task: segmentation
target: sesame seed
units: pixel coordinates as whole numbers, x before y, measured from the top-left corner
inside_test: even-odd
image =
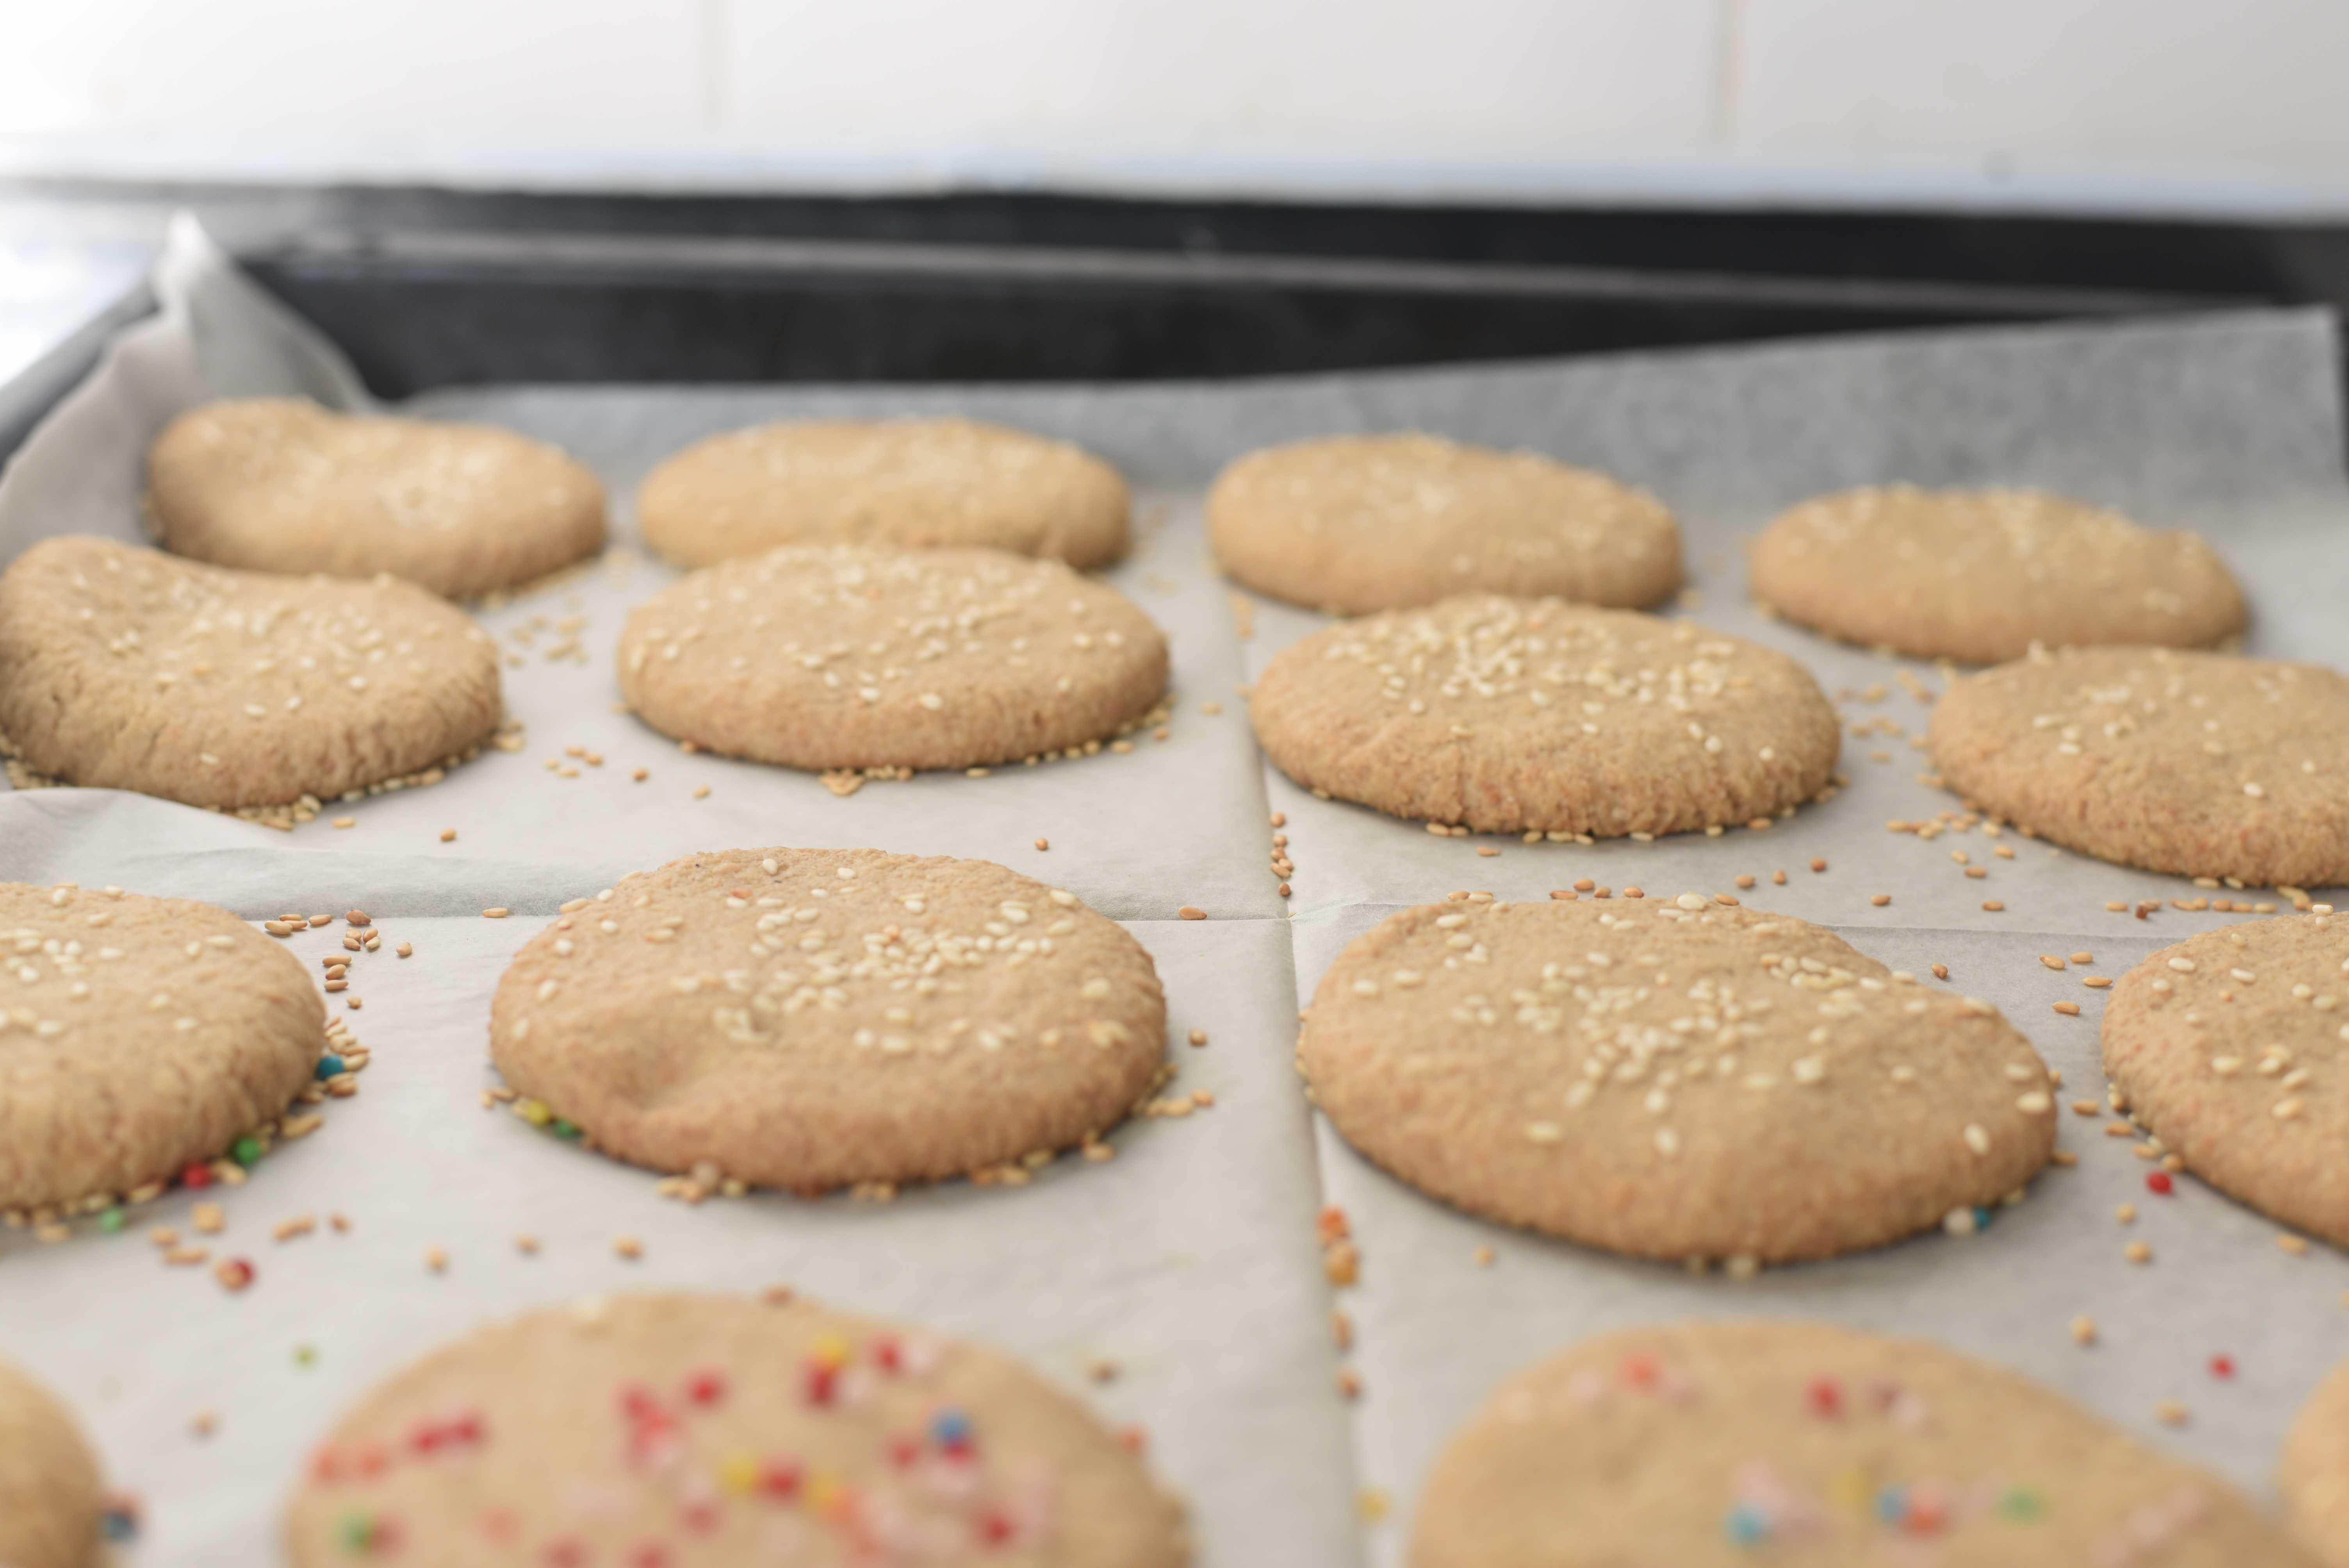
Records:
[[[2072,1016],[2080,1016],[2081,1008],[2076,1003],[2064,1001],[2053,1004],[2053,1010],[2058,1014]]]
[[[1177,913],[1179,918],[1185,921],[1202,921],[1207,918],[1206,913],[1202,909],[1186,904],[1179,907]]]
[[[1033,841],[1033,848],[1039,851],[1047,851],[1050,848],[1049,839],[1040,836]]]
[[[1999,913],[2003,912],[2004,908],[2002,902],[1995,900],[1982,902],[1981,907],[1982,911],[1992,913]]]
[[[1987,1131],[1978,1124],[1970,1124],[1963,1129],[1963,1140],[1968,1148],[1977,1156],[1986,1155],[1990,1151],[1991,1139]]]
[[[612,1249],[616,1256],[626,1261],[636,1261],[642,1259],[644,1248],[638,1239],[631,1235],[622,1234],[615,1238],[612,1243]]]
[[[1892,901],[1891,894],[1879,892],[1872,895],[1870,901],[1871,904],[1878,907],[1888,906]]]
[[[335,829],[349,829],[356,826],[356,818],[347,816],[333,818],[331,824]]]
[[[2144,1264],[2153,1260],[2153,1250],[2149,1244],[2141,1241],[2130,1242],[2125,1248],[2124,1254],[2128,1262],[2135,1264]]]
[[[2095,1344],[2098,1337],[2097,1326],[2093,1318],[2084,1314],[2075,1317],[2070,1324],[2070,1335],[2075,1343],[2085,1347]]]
[[[511,911],[505,907],[493,907],[485,909],[481,912],[483,918],[493,919],[502,919],[509,917]]]

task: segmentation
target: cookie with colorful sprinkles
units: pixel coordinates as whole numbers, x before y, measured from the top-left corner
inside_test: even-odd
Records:
[[[636,503],[645,541],[656,552],[693,568],[789,545],[851,544],[914,549],[982,547],[1063,562],[1083,571],[1112,563],[1127,550],[1131,498],[1124,480],[1111,465],[1067,442],[966,418],[780,422],[709,438],[666,459],[644,482]]]
[[[1030,758],[1098,741],[1134,726],[1162,700],[1169,670],[1166,638],[1130,599],[1060,564],[986,550],[905,551],[788,547],[690,574],[632,612],[617,649],[621,691],[636,713],[662,733],[720,754],[813,770],[963,768]]]
[[[0,1210],[47,1222],[58,1216],[152,1196],[189,1167],[212,1162],[256,1129],[275,1121],[316,1073],[326,1042],[322,1002],[314,982],[292,954],[226,911],[196,901],[0,882],[0,962],[11,982],[0,995]]]
[[[389,780],[429,775],[475,749],[500,721],[501,690],[494,645],[469,617],[423,588],[388,578],[360,582],[222,569],[90,537],[58,537],[32,545],[0,577],[0,733],[35,773],[73,785],[129,789],[210,809],[254,809],[326,799]]]
[[[1463,592],[1556,596],[1590,604],[1644,609],[1680,587],[1682,547],[1674,517],[1656,497],[1611,478],[1526,451],[1501,451],[1415,432],[1313,438],[1249,453],[1223,469],[1208,493],[1207,521],[1213,545],[1224,567],[1241,583],[1288,602],[1350,615],[1416,605]]]
[[[1689,893],[1631,903],[1439,903],[1398,913],[1348,946],[1320,979],[1297,1054],[1317,1104],[1355,1149],[1412,1186],[1481,1216],[1634,1256],[1750,1267],[1853,1252],[1937,1227],[1972,1233],[2045,1165],[2056,1136],[2053,1076],[2025,1037],[1986,1003],[1934,991],[1859,953],[1825,928]]]
[[[2319,665],[2150,647],[2115,647],[2043,652],[1951,683],[1933,707],[1929,745],[1943,781],[1983,810],[2066,847],[2119,863],[2184,875],[2234,879],[2236,885],[2316,888],[2349,882],[2349,678]]]
[[[2242,630],[2247,618],[2243,594],[2223,562],[2193,532],[2152,531],[2110,511],[2029,490],[1931,490],[1891,485],[1814,499],[1779,516],[1752,542],[1747,567],[1754,593],[1772,612],[1844,641],[1922,657],[1989,665],[2023,656],[2034,644],[2052,647],[2119,644],[2201,647]]]
[[[2193,1173],[2284,1224],[2349,1246],[2349,1172],[2339,1153],[2349,1134],[2349,917],[2313,913],[2228,925],[2158,951],[2120,978],[2113,989],[2101,1025],[2105,1069],[2133,1116]]]
[[[871,1322],[798,1302],[653,1295],[585,1301],[490,1326],[429,1355],[365,1398],[320,1445],[285,1523],[295,1568],[324,1568],[377,1557],[459,1568],[652,1563],[679,1568],[777,1563],[988,1564],[988,1568],[1176,1568],[1189,1558],[1182,1511],[1128,1449],[1089,1412],[1009,1357],[943,1335]]]
[[[1840,740],[1833,710],[1811,676],[1791,658],[1749,642],[1634,612],[1595,609],[1557,601],[1464,593],[1422,608],[1368,616],[1312,634],[1273,656],[1249,698],[1254,728],[1269,758],[1299,785],[1400,816],[1484,831],[1539,830],[1599,836],[1666,833],[1734,825],[1788,812],[1828,784]]]
[[[1938,1568],[2313,1568],[2310,1560],[2226,1482],[2144,1446],[2048,1390],[1939,1346],[1810,1323],[1720,1322],[1633,1329],[1593,1338],[1524,1370],[1498,1387],[1438,1460],[1419,1503],[1408,1560],[1413,1568],[1690,1568],[1780,1561],[1837,1568],[1929,1562]]]
[[[98,1464],[71,1416],[50,1396],[5,1358],[0,1357],[0,1563],[14,1568],[97,1568],[106,1505]]]
[[[179,417],[159,436],[150,454],[148,505],[158,536],[169,551],[213,564],[251,570],[366,578],[388,573],[449,597],[470,597],[530,582],[601,550],[605,537],[605,491],[593,472],[553,447],[492,427],[334,412],[299,399],[259,398],[206,403]]]
[[[1123,929],[1069,894],[985,861],[778,848],[696,854],[635,876],[564,915],[524,945],[500,983],[492,1010],[492,1051],[526,1118],[576,1126],[600,1150],[643,1166],[801,1191],[991,1173],[1095,1140],[1154,1088],[1164,1049],[1164,998],[1150,956]]]

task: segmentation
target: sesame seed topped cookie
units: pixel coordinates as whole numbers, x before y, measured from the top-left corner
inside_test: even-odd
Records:
[[[1592,609],[1559,601],[1470,594],[1330,626],[1273,657],[1249,699],[1257,736],[1273,762],[1301,785],[1394,814],[1485,831],[1566,831],[1599,836],[1695,830],[1787,812],[1827,784],[1840,741],[1834,712],[1810,676],[1788,657],[1752,643],[1637,613]]]
[[[2293,1533],[2315,1560],[2332,1568],[2349,1568],[2349,1363],[2330,1373],[2301,1410],[2285,1439],[2278,1478]]]
[[[2158,648],[2075,649],[2035,655],[1954,681],[1935,706],[1929,732],[1933,762],[1948,785],[1985,810],[2071,849],[2151,871],[2232,879],[2244,885],[2329,886],[2349,882],[2349,679],[2321,666]]]
[[[637,714],[661,732],[722,754],[811,769],[961,768],[1033,757],[1102,739],[1147,715],[1164,693],[1169,667],[1165,637],[1130,599],[1061,565],[988,550],[913,551],[788,547],[690,574],[635,610],[617,648],[621,690]]]
[[[1350,1144],[1412,1186],[1482,1216],[1639,1257],[1764,1264],[1849,1253],[1944,1224],[1966,1232],[2044,1166],[2055,1137],[2051,1077],[2031,1045],[1988,1004],[1929,990],[1864,955],[1822,927],[1687,894],[1629,904],[1445,903],[1400,912],[1348,946],[1320,981],[1298,1053],[1316,1101]]]
[[[1518,1373],[1498,1387],[1437,1461],[1420,1504],[1408,1561],[1414,1568],[1700,1568],[1780,1561],[1841,1568],[1910,1563],[1945,1568],[2223,1568],[2252,1563],[2298,1568],[2310,1563],[2226,1482],[2144,1446],[2035,1383],[1922,1341],[1890,1339],[1819,1323],[1717,1322],[1630,1329],[1589,1339]]]
[[[0,575],[0,730],[31,769],[74,785],[129,789],[199,806],[233,809],[328,798],[455,760],[495,728],[502,707],[494,646],[468,617],[420,587],[386,578],[362,583],[217,569],[101,540],[67,536],[36,542]]]
[[[1633,608],[1653,605],[1681,586],[1681,542],[1673,516],[1655,497],[1605,476],[1525,451],[1499,451],[1416,433],[1321,438],[1256,451],[1226,467],[1208,494],[1207,521],[1216,553],[1232,576],[1248,587],[1294,603],[1350,614],[1417,605],[1464,592],[1557,596],[1587,603]]]
[[[594,1297],[481,1328],[405,1369],[362,1399],[324,1443],[285,1518],[291,1562],[312,1568],[388,1553],[441,1568],[502,1568],[528,1564],[983,1563],[1008,1568],[1178,1568],[1190,1555],[1179,1508],[1111,1431],[1083,1408],[1008,1356],[947,1336],[830,1312],[779,1292],[764,1304],[701,1295]]]
[[[492,427],[336,413],[302,400],[263,398],[207,403],[172,420],[150,449],[149,505],[161,543],[174,552],[219,565],[261,571],[364,578],[388,573],[450,597],[468,597],[528,582],[601,550],[605,537],[605,491],[592,471],[550,446]]]
[[[2308,914],[2240,923],[2199,934],[2151,955],[2117,981],[2101,1023],[2105,1068],[2135,1118],[2196,1173],[2228,1193],[2285,1223],[2349,1246],[2349,1174],[2338,1152],[2349,1137],[2349,917]]]
[[[2114,644],[2205,646],[2241,630],[2247,619],[2242,593],[2226,566],[2197,534],[2149,531],[2115,512],[2028,490],[1929,490],[1898,486],[1847,491],[1810,500],[1777,517],[1751,545],[1748,566],[1752,589],[1765,608],[1839,640],[1917,656],[1988,665],[2020,657],[2035,643],[2050,647]]]
[[[72,1418],[56,1401],[7,1360],[0,1357],[0,1563],[14,1568],[92,1568],[100,1562],[100,1530],[104,1506],[101,1479],[97,1462]]]
[[[723,1179],[805,1191],[984,1173],[1098,1138],[1153,1088],[1164,1048],[1164,998],[1149,955],[1127,933],[1071,895],[987,861],[843,851],[777,849],[695,854],[631,878],[541,932],[515,957],[493,999],[492,1051],[511,1087],[616,1157],[668,1172],[714,1167]]]
[[[1062,561],[1082,571],[1111,563],[1127,551],[1131,499],[1124,480],[1112,467],[1069,443],[964,418],[871,421],[786,421],[725,434],[698,442],[664,461],[646,480],[636,500],[640,525],[648,546],[680,565],[701,566],[786,545],[847,544],[905,548],[982,547]]]
[[[0,1211],[69,1209],[159,1186],[191,1163],[211,1161],[243,1136],[279,1117],[312,1076],[322,1053],[325,1024],[320,995],[302,965],[285,950],[224,910],[192,901],[0,882]]]

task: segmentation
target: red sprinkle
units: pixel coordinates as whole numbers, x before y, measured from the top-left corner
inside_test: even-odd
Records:
[[[566,1538],[551,1543],[543,1550],[543,1558],[548,1568],[582,1568],[587,1560],[585,1547],[574,1539]]]
[[[988,1545],[999,1545],[1009,1541],[1015,1532],[1015,1526],[1009,1518],[999,1509],[990,1508],[978,1519],[978,1525],[982,1541]]]
[[[1619,1371],[1620,1379],[1629,1387],[1644,1388],[1652,1386],[1657,1380],[1659,1368],[1654,1357],[1645,1353],[1634,1353],[1624,1357]]]
[[[2230,1357],[2221,1354],[2211,1357],[2209,1365],[2211,1375],[2221,1379],[2232,1379],[2236,1371],[2236,1365]]]
[[[1329,1206],[1320,1211],[1318,1220],[1319,1239],[1325,1247],[1338,1241],[1348,1239],[1350,1235],[1350,1225],[1343,1210],[1335,1206]]]
[[[1843,1401],[1840,1387],[1834,1379],[1823,1377],[1814,1379],[1808,1386],[1806,1391],[1807,1403],[1813,1411],[1821,1417],[1833,1418],[1841,1416]]]
[[[2158,1194],[2168,1195],[2173,1191],[2174,1184],[2172,1178],[2167,1171],[2156,1170],[2147,1173],[2145,1184],[2148,1190]]]
[[[796,1496],[802,1485],[802,1473],[798,1464],[786,1460],[770,1460],[762,1469],[759,1482],[761,1491],[771,1498],[787,1499]]]
[[[874,1341],[872,1346],[874,1361],[884,1370],[894,1374],[901,1370],[902,1357],[900,1345],[893,1338],[885,1336]]]
[[[820,1361],[811,1360],[805,1367],[805,1395],[809,1404],[826,1408],[833,1403],[836,1394],[837,1369]]]
[[[899,1468],[908,1468],[916,1462],[920,1453],[920,1445],[917,1439],[902,1436],[889,1439],[888,1452],[891,1461]]]
[[[702,1369],[689,1376],[685,1390],[688,1400],[695,1406],[707,1407],[719,1403],[725,1396],[727,1385],[723,1375],[713,1369]]]
[[[212,1183],[212,1174],[209,1165],[200,1162],[192,1162],[182,1171],[181,1181],[184,1186],[191,1189],[204,1189]]]

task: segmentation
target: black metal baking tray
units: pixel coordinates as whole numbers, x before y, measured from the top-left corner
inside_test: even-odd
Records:
[[[560,196],[376,189],[293,191],[57,188],[57,200],[192,205],[264,285],[343,346],[374,391],[391,397],[461,383],[1116,379],[1260,375],[1666,347],[1824,334],[2116,315],[2258,303],[2349,303],[2349,229],[1929,215],[1330,206],[992,194],[899,199]],[[0,393],[0,454],[88,366],[107,330],[149,305],[136,294]]]

